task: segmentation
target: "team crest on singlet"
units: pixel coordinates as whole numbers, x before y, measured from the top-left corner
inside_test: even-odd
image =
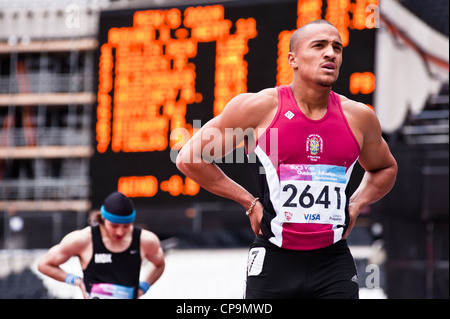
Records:
[[[307,137],[306,142],[306,151],[309,153],[308,158],[312,161],[317,161],[320,157],[320,155],[323,151],[323,141],[322,137],[316,134],[311,134]]]
[[[290,212],[285,212],[285,217],[288,221],[291,220],[293,214]]]

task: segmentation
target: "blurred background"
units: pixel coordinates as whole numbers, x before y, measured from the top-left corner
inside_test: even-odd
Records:
[[[86,227],[90,214],[98,210],[107,195],[118,189],[133,199],[137,210],[137,224],[156,233],[161,239],[166,255],[166,272],[145,297],[154,298],[242,298],[245,282],[247,249],[252,240],[252,233],[243,207],[208,193],[177,171],[173,160],[179,149],[200,126],[221,112],[225,104],[237,94],[290,83],[292,74],[287,63],[288,42],[293,30],[312,20],[324,17],[339,29],[345,46],[340,78],[332,90],[369,105],[379,117],[384,136],[399,164],[398,180],[391,193],[362,213],[348,241],[358,267],[361,298],[418,299],[447,299],[449,295],[449,41],[449,0],[231,0],[227,1],[135,0],[0,0],[0,299],[80,298],[79,292],[70,286],[43,276],[36,271],[36,261],[68,232]],[[253,186],[245,155],[240,148],[218,164],[233,178],[253,192]],[[348,192],[353,192],[362,177],[362,169],[355,166]],[[77,259],[72,257],[63,267],[74,273],[82,274]]]

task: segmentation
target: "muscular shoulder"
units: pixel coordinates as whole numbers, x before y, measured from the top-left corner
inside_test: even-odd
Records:
[[[352,100],[342,95],[340,95],[340,99],[343,110],[346,115],[353,116],[361,117],[365,118],[366,117],[370,118],[372,117],[376,117],[375,114],[371,108],[363,103]]]
[[[150,261],[156,265],[164,265],[164,254],[161,246],[160,241],[156,234],[150,231],[142,230],[141,235],[140,241],[141,247],[141,253],[142,257]]]
[[[353,132],[361,145],[368,134],[372,133],[381,134],[379,122],[377,117],[374,111],[366,105],[362,103],[350,99],[340,94],[340,98],[343,111],[350,126]]]
[[[222,113],[223,120],[230,120],[234,122],[242,122],[241,127],[256,127],[261,125],[267,118],[271,116],[274,111],[276,111],[278,102],[278,96],[276,88],[268,88],[255,93],[242,93],[233,98],[226,106]]]
[[[246,103],[241,106],[245,108],[260,107],[264,107],[264,106],[268,107],[272,106],[277,103],[277,99],[278,97],[276,88],[267,88],[255,93],[243,93],[238,95],[231,100],[229,104],[239,103],[237,104]]]
[[[160,241],[156,234],[150,231],[142,229],[140,239],[141,247],[145,249],[154,249],[159,247],[160,245]]]
[[[79,230],[77,230],[67,234],[62,240],[60,244],[62,250],[70,251],[72,255],[77,255],[81,253],[91,245],[92,239],[92,234],[89,226]]]

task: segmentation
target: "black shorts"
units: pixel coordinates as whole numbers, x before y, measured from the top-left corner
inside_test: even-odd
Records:
[[[355,263],[347,244],[346,240],[342,240],[330,246],[316,250],[302,251],[282,249],[258,235],[250,247],[248,259],[245,298],[250,299],[294,299],[359,299],[359,290]]]

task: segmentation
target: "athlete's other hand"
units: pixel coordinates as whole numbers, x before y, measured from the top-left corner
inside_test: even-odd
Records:
[[[140,299],[143,295],[144,297],[145,293],[142,289],[138,289],[138,293],[137,298]]]
[[[357,207],[358,206],[351,203],[350,202],[348,207],[349,215],[349,225],[346,232],[343,236],[342,239],[347,239],[356,222],[358,215],[359,217],[360,209]]]
[[[78,286],[81,289],[83,296],[84,299],[89,299],[84,282],[85,281],[81,278],[79,278],[75,281],[74,285]]]
[[[263,206],[258,200],[257,202],[252,210],[252,212],[249,216],[251,227],[256,236],[261,233],[260,227],[262,218],[263,216]]]

